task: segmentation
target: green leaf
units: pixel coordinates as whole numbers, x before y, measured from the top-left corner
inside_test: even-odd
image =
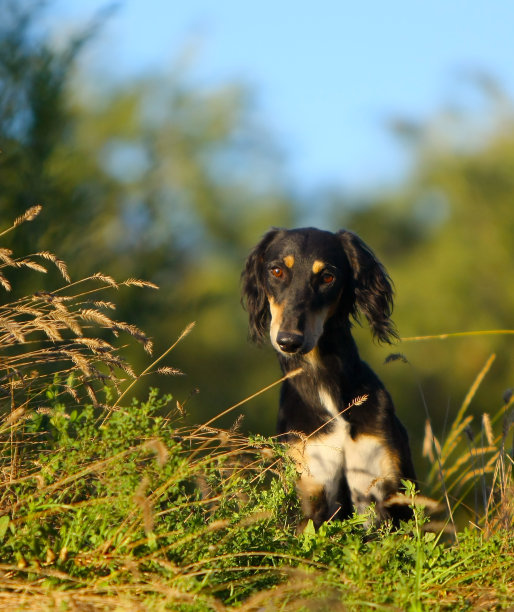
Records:
[[[0,517],[0,542],[2,542],[5,536],[7,530],[9,526],[10,519],[8,515],[4,515]]]
[[[303,535],[306,539],[307,538],[315,537],[316,533],[314,525],[312,519],[309,519],[305,528],[304,527]]]

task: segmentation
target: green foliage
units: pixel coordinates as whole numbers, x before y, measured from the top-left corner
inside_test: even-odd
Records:
[[[216,609],[213,597],[229,606],[242,602],[250,610],[266,593],[269,600],[290,610],[308,600],[323,606],[336,600],[357,608],[368,605],[417,610],[471,609],[483,597],[494,598],[494,605],[503,608],[512,602],[512,538],[499,531],[487,539],[475,528],[459,534],[459,545],[451,545],[444,537],[423,530],[428,520],[420,507],[414,506],[415,521],[394,532],[386,525],[376,530],[363,515],[323,525],[316,533],[311,523],[300,536],[294,533],[299,511],[294,492],[294,473],[283,457],[276,463],[283,451],[267,440],[249,440],[221,430],[183,428],[177,415],[161,416],[170,411],[171,397],[161,397],[152,389],[147,400],[99,416],[91,405],[71,414],[60,400],[53,401],[47,439],[25,455],[22,472],[16,480],[3,482],[3,514],[0,520],[0,555],[7,567],[17,567],[18,580],[38,578],[38,597],[47,596],[53,589],[86,590],[91,598],[104,593],[107,602],[133,585],[147,605],[157,606],[164,601],[187,602],[195,609]],[[415,500],[414,489],[407,483],[407,494]]]
[[[269,562],[262,558],[262,541],[268,542],[271,560],[292,534],[275,532],[275,524],[284,518],[283,512],[294,512],[294,487],[275,478],[263,488],[268,479],[265,467],[274,456],[272,452],[247,447],[245,442],[216,431],[194,433],[177,431],[170,419],[162,416],[171,401],[170,397],[159,398],[153,390],[146,401],[99,416],[92,406],[85,406],[81,412],[69,411],[61,401],[53,401],[47,438],[25,455],[22,475],[4,487],[3,506],[10,511],[2,520],[2,559],[23,568],[54,567],[67,574],[66,580],[86,584],[99,576],[118,576],[113,583],[126,579],[134,563],[147,575],[174,576],[173,567],[199,567],[193,576],[201,576],[211,588],[226,588],[225,583],[232,573],[245,577],[245,567],[257,564],[264,570]],[[186,574],[184,582],[188,589],[197,588],[196,579]],[[212,566],[227,572],[209,576]],[[60,583],[48,576],[48,585]],[[238,598],[247,591],[241,587]]]

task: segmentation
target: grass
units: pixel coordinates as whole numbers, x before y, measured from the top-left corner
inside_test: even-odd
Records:
[[[71,284],[63,261],[39,254],[19,259],[2,249],[4,289],[12,285],[6,274],[16,269],[43,260],[60,266],[66,285],[54,291],[20,299],[0,307],[0,406],[0,607],[12,610],[247,610],[460,610],[507,609],[514,604],[514,572],[512,454],[509,445],[513,400],[509,396],[495,414],[483,417],[480,430],[472,433],[467,410],[493,359],[484,364],[444,441],[436,439],[427,420],[425,451],[435,466],[428,478],[431,496],[446,501],[450,516],[440,525],[428,519],[425,500],[406,482],[406,495],[414,507],[414,520],[394,533],[385,525],[375,529],[364,515],[324,525],[316,532],[310,523],[300,536],[295,533],[300,514],[294,488],[295,474],[280,445],[269,439],[241,436],[235,427],[230,431],[215,428],[215,419],[195,427],[185,426],[180,403],[151,389],[145,401],[128,400],[134,384],[151,371],[177,375],[175,368],[160,366],[163,354],[137,376],[105,335],[128,334],[150,351],[152,346],[142,331],[113,317],[114,305],[104,294],[124,285],[150,285],[133,279],[120,283],[100,274]],[[470,503],[473,519],[465,527],[450,523],[458,508]],[[34,209],[5,232],[31,219]],[[177,338],[180,342],[190,330],[190,326]]]

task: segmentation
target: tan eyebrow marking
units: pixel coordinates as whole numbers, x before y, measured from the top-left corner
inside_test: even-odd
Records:
[[[283,260],[285,264],[288,268],[292,268],[294,266],[295,260],[294,256],[292,255],[286,255]]]
[[[315,260],[312,267],[312,271],[315,275],[316,274],[320,272],[325,268],[325,263],[319,260]]]

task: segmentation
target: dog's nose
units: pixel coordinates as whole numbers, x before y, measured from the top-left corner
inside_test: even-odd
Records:
[[[281,349],[285,352],[290,353],[295,353],[300,349],[303,344],[304,338],[302,334],[286,332],[279,332],[277,335],[277,343]]]

